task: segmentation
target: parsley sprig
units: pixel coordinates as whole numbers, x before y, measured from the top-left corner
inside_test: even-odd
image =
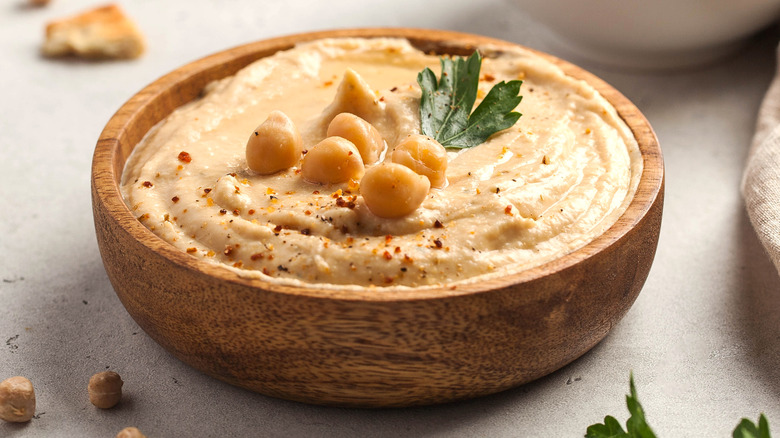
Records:
[[[632,374],[630,380],[630,394],[626,396],[626,400],[629,412],[631,415],[627,421],[625,431],[616,418],[611,416],[606,416],[603,423],[595,424],[588,427],[584,438],[657,438],[646,421],[644,411],[638,399]],[[744,417],[734,430],[732,436],[734,438],[771,438],[767,419],[764,414],[761,414],[757,425]]]
[[[523,98],[518,94],[523,81],[515,80],[496,83],[473,113],[472,109],[476,100],[482,59],[480,52],[476,51],[467,59],[460,57],[440,58],[441,68],[441,76],[438,80],[431,69],[427,68],[420,72],[417,79],[422,91],[420,104],[421,130],[423,134],[433,138],[445,147],[452,148],[469,148],[480,144],[493,134],[513,126],[522,114],[513,111]]]
[[[768,421],[763,413],[759,417],[758,425],[755,424],[747,418],[743,418],[733,433],[733,438],[771,438],[769,428]]]
[[[603,424],[595,424],[588,427],[585,437],[590,438],[656,438],[656,436],[647,423],[645,418],[644,411],[637,398],[633,375],[630,375],[630,394],[626,396],[626,402],[631,415],[626,423],[626,430],[624,430],[616,418],[612,416],[606,416]]]

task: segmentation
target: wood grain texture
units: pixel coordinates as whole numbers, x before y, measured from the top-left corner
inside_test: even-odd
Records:
[[[232,74],[250,62],[303,41],[327,37],[404,37],[423,50],[438,53],[469,54],[477,44],[511,44],[485,37],[444,31],[390,28],[328,31],[281,37],[227,50],[184,66],[149,85],[120,108],[103,130],[93,156],[92,195],[96,233],[104,265],[115,291],[130,314],[149,335],[179,359],[216,378],[267,395],[316,404],[371,407],[423,405],[495,393],[536,379],[568,364],[597,344],[628,310],[642,288],[655,254],[662,215],[664,176],[662,153],[650,125],[633,104],[603,81],[571,64],[541,53],[573,76],[593,84],[617,109],[639,142],[645,167],[636,194],[624,215],[609,230],[581,249],[542,266],[483,282],[421,290],[327,290],[277,285],[258,280],[243,279],[231,271],[190,256],[159,239],[135,219],[122,200],[118,186],[123,165],[135,145],[149,129],[176,108],[198,96],[206,83]]]

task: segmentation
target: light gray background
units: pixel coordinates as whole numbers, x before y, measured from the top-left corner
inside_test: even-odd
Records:
[[[742,415],[755,419],[762,410],[780,434],[780,280],[759,244],[744,213],[738,187],[758,105],[772,75],[778,31],[765,32],[739,53],[699,69],[667,73],[617,72],[575,60],[606,80],[634,101],[654,126],[665,154],[667,183],[664,221],[656,260],[645,287],[630,312],[603,342],[576,362],[536,382],[496,395],[448,405],[408,409],[376,410],[322,408],[265,397],[211,379],[173,358],[140,330],[118,301],[103,270],[94,235],[89,190],[90,164],[94,144],[104,124],[120,105],[143,86],[176,67],[216,51],[263,38],[304,31],[344,27],[395,26],[438,28],[485,34],[565,56],[548,33],[509,2],[493,0],[479,2],[399,0],[392,2],[291,0],[279,2],[189,0],[175,3],[151,0],[123,1],[123,6],[145,32],[150,49],[142,59],[128,62],[51,61],[38,56],[45,21],[97,4],[87,0],[55,0],[45,9],[25,8],[23,0],[5,0],[0,9],[0,222],[0,379],[21,374],[33,380],[38,398],[38,417],[27,425],[0,424],[1,437],[74,436],[113,436],[125,426],[136,425],[151,437],[196,436],[433,436],[576,437],[608,413],[626,420],[625,396],[631,369],[648,417],[659,436],[728,437]],[[125,380],[125,400],[114,410],[100,411],[88,403],[85,387],[91,374],[107,369],[118,371]]]

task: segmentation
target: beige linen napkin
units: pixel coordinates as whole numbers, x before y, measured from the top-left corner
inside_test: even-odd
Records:
[[[780,64],[759,111],[756,132],[753,139],[742,183],[742,191],[750,219],[760,239],[779,272],[780,272]],[[780,56],[780,46],[778,50]]]

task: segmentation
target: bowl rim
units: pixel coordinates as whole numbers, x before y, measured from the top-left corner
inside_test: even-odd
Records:
[[[385,27],[328,30],[294,34],[261,40],[220,51],[179,67],[150,83],[124,103],[109,120],[100,135],[93,156],[91,179],[94,206],[101,203],[110,217],[138,242],[181,268],[217,278],[222,281],[255,288],[260,292],[299,295],[315,298],[361,301],[399,301],[424,300],[484,293],[534,281],[567,269],[618,243],[629,235],[634,227],[646,216],[663,191],[664,181],[663,156],[656,136],[648,121],[630,100],[600,78],[575,65],[548,54],[511,42],[473,34],[441,30]],[[119,155],[126,130],[143,114],[150,110],[163,92],[225,63],[246,61],[239,68],[255,60],[292,47],[298,43],[319,39],[348,37],[371,38],[384,37],[408,39],[414,46],[447,48],[441,53],[454,53],[471,50],[475,47],[486,44],[521,47],[555,64],[568,75],[585,81],[597,90],[617,111],[637,140],[643,163],[642,173],[634,196],[621,216],[604,232],[578,249],[538,266],[504,275],[489,276],[482,281],[478,277],[440,285],[415,288],[405,286],[357,287],[319,287],[315,284],[293,285],[275,283],[258,278],[247,278],[229,268],[189,255],[160,238],[138,221],[124,201],[118,186],[125,161]],[[168,117],[168,112],[158,118]]]

